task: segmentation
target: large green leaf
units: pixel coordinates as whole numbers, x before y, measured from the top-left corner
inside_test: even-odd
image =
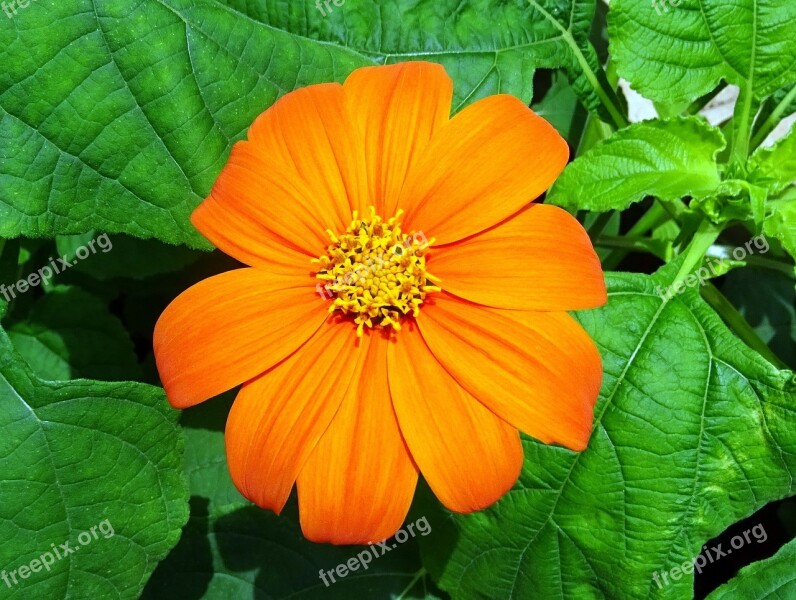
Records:
[[[776,555],[771,558],[757,562],[741,570],[736,577],[710,594],[707,600],[786,600],[796,597],[796,571],[793,566],[796,562],[796,541],[792,541],[780,549]]]
[[[588,40],[594,8],[594,0],[531,0],[459,2],[455,0],[383,0],[365,3],[349,2],[322,13],[313,1],[175,0],[78,0],[71,2],[40,0],[0,24],[0,174],[0,236],[48,237],[58,234],[80,234],[92,229],[208,248],[187,217],[207,193],[225,161],[232,142],[241,138],[251,121],[280,95],[311,83],[344,79],[355,67],[417,59],[443,63],[455,81],[454,111],[484,95],[505,91],[530,102],[534,67],[564,67],[583,101],[593,110],[602,102],[621,121],[615,98],[607,98],[596,54]]]
[[[240,138],[253,119],[281,94],[318,81],[341,80],[354,68],[373,61],[344,47],[315,41],[258,23],[212,0],[76,0],[72,2],[41,0],[24,9],[12,20],[0,20],[0,184],[0,236],[51,236],[95,229],[200,246],[208,246],[187,220],[190,212],[208,191],[227,157],[231,141]]]
[[[636,91],[653,100],[665,102],[689,102],[713,90],[722,78],[749,91],[749,98],[761,99],[796,80],[796,38],[793,34],[792,24],[796,18],[796,4],[790,0],[739,0],[729,3],[724,0],[683,0],[675,3],[670,0],[613,0],[609,15],[609,31],[612,55],[616,60],[618,73],[628,80]]]
[[[587,209],[594,211],[622,210],[647,196],[654,196],[666,200],[673,200],[688,196],[704,196],[714,191],[721,181],[715,156],[726,146],[723,135],[700,118],[679,118],[667,121],[647,121],[634,124],[599,143],[569,165],[548,194],[548,202],[573,210]]]
[[[564,68],[581,98],[590,109],[598,109],[603,91],[600,81],[603,76],[596,53],[589,40],[595,8],[595,0],[474,0],[467,2],[456,0],[377,0],[369,2],[344,1],[340,7],[317,8],[315,0],[273,0],[269,2],[254,0],[222,0],[227,4],[258,20],[299,35],[355,49],[381,63],[411,60],[431,60],[443,64],[458,84],[454,101],[455,111],[476,98],[500,92],[510,93],[530,102],[532,76],[535,68]]]
[[[137,383],[105,383],[85,380],[51,383],[35,377],[14,351],[6,334],[0,330],[0,467],[4,478],[0,485],[0,563],[11,584],[2,584],[5,598],[137,598],[155,566],[177,542],[187,517],[186,486],[182,471],[183,440],[176,423],[176,413],[169,408],[161,389]],[[53,555],[57,548],[65,553]]]
[[[525,464],[518,484],[492,508],[474,515],[455,517],[459,538],[447,562],[439,572],[441,586],[458,598],[691,598],[694,575],[688,574],[659,588],[652,575],[691,562],[706,541],[770,501],[794,493],[793,474],[796,464],[796,384],[790,371],[779,371],[732,335],[716,314],[699,298],[697,286],[663,301],[658,291],[671,283],[679,262],[654,275],[609,274],[609,303],[599,310],[580,312],[577,316],[599,345],[604,363],[604,382],[596,410],[594,430],[588,449],[580,454],[525,439]]]

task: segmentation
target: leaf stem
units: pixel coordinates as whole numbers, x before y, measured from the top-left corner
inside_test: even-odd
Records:
[[[404,589],[396,598],[396,600],[403,600],[405,597],[411,590],[417,582],[419,580],[427,574],[427,570],[424,568],[422,568],[415,573],[413,578],[410,582]]]
[[[685,256],[684,260],[677,274],[671,284],[673,286],[685,279],[702,260],[722,231],[721,227],[715,225],[706,219],[701,222],[692,240],[686,248],[684,252]]]
[[[595,220],[587,230],[589,235],[592,240],[599,238],[606,225],[607,225],[614,214],[614,211],[608,211],[599,214]]]
[[[664,222],[669,220],[669,216],[663,207],[660,202],[656,201],[647,211],[630,229],[627,234],[629,236],[638,236],[643,235]],[[629,250],[620,248],[610,254],[603,262],[603,270],[614,270],[629,252]]]
[[[732,304],[712,283],[708,282],[702,289],[701,296],[715,310],[738,337],[751,348],[756,351],[779,369],[789,369],[788,365],[783,362],[768,346],[746,320],[743,316]]]
[[[754,100],[751,89],[742,89],[740,95],[737,101],[736,114],[733,120],[733,124],[732,155],[740,165],[744,165],[748,159],[749,153],[751,133],[750,131],[752,115],[752,108]]]
[[[571,49],[584,75],[592,87],[611,118],[616,128],[621,129],[628,126],[629,122],[618,106],[619,101],[615,102],[615,94],[604,87],[592,69],[569,29],[566,28],[535,0],[528,0],[530,5],[535,8],[555,27],[561,32],[563,39]]]
[[[607,248],[626,250],[631,252],[636,251],[652,254],[663,260],[665,259],[654,247],[652,243],[653,239],[642,237],[614,236],[610,235],[601,235],[595,241],[595,245]]]

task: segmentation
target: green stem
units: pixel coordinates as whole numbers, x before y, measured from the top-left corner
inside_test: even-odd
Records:
[[[721,317],[739,338],[751,348],[756,351],[778,368],[785,369],[789,368],[767,345],[732,304],[712,283],[708,282],[702,289],[701,295],[705,300]]]
[[[396,600],[403,600],[405,597],[411,590],[417,582],[419,580],[427,574],[426,568],[421,568],[414,576],[407,587],[396,597]]]
[[[595,245],[606,248],[625,250],[631,252],[642,252],[652,254],[663,260],[664,258],[652,244],[653,240],[649,238],[644,238],[620,236],[602,235],[594,241]]]
[[[686,278],[703,259],[705,255],[721,233],[722,229],[707,220],[703,220],[693,238],[684,251],[685,256],[684,261],[681,266],[671,285],[672,287]]]
[[[538,10],[549,22],[561,32],[562,38],[571,49],[584,75],[592,87],[611,118],[616,128],[621,129],[629,125],[628,120],[619,108],[619,104],[614,92],[605,88],[601,83],[569,30],[566,28],[535,0],[528,0],[531,6]]]
[[[592,224],[587,230],[589,235],[592,240],[596,240],[601,234],[605,227],[613,216],[613,211],[606,211],[608,212],[600,213]]]
[[[744,165],[749,155],[750,142],[751,134],[750,130],[752,117],[752,108],[754,104],[754,99],[750,89],[742,89],[737,102],[736,114],[733,120],[733,131],[732,150],[731,154],[735,159],[738,164]]]
[[[667,221],[670,217],[657,200],[647,211],[631,228],[628,232],[627,236],[640,236],[646,234],[652,229]],[[626,249],[618,249],[605,258],[603,265],[603,270],[614,270],[630,251]]]
[[[795,84],[779,104],[774,109],[755,135],[752,140],[752,147],[756,148],[762,144],[768,136],[774,129],[777,125],[782,117],[785,111],[796,98],[796,86]]]

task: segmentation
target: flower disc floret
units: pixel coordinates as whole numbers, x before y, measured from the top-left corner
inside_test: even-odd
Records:
[[[417,316],[428,293],[442,290],[432,283],[436,280],[428,271],[426,265],[426,253],[433,240],[428,240],[422,233],[404,234],[400,225],[401,211],[386,221],[371,208],[368,218],[361,218],[354,210],[353,219],[346,232],[338,236],[329,229],[330,242],[326,254],[313,261],[321,266],[315,275],[321,280],[329,298],[333,300],[329,312],[339,311],[354,318],[359,336],[363,335],[364,327],[389,327],[397,331],[401,329],[401,320],[408,315]]]

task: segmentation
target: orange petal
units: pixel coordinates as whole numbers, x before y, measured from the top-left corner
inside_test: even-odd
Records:
[[[163,312],[155,327],[153,343],[157,366],[170,403],[178,409],[191,406],[232,388],[260,374],[289,355],[310,338],[326,319],[328,306],[314,290],[315,280],[298,276],[277,276],[253,269],[240,269],[227,272],[201,281],[178,296]]]
[[[249,130],[248,141],[236,144],[212,191],[211,197],[198,208],[193,219],[195,226],[210,239],[222,244],[226,240],[269,238],[314,257],[319,256],[329,242],[326,229],[339,233],[351,222],[351,204],[348,198],[357,199],[367,194],[363,149],[348,111],[342,86],[338,84],[322,84],[299,89],[284,96],[257,118]],[[236,244],[227,243],[220,249],[238,258]],[[252,260],[250,248],[240,259]],[[267,262],[270,258],[267,253],[260,257]],[[236,213],[225,218],[224,212]]]
[[[499,418],[460,386],[440,364],[430,351],[416,327],[410,324],[404,327],[388,351],[390,391],[402,433],[417,465],[433,491],[445,506],[456,512],[471,512],[489,506],[510,489],[519,475],[523,459],[523,452],[517,430]]]
[[[392,65],[360,68],[353,72],[345,82],[344,89],[364,144],[369,183],[368,202],[375,204],[378,213],[386,219],[396,214],[398,197],[407,175],[422,155],[436,129],[448,120],[452,97],[452,81],[441,65],[425,62],[406,62]],[[358,206],[360,211],[367,210],[367,205]]]
[[[587,445],[593,421],[593,408],[598,395],[602,376],[600,356],[593,342],[577,322],[565,313],[518,311],[503,311],[479,306],[458,299],[445,293],[438,293],[423,307],[417,321],[426,343],[443,366],[469,392],[500,417],[524,432],[546,443],[558,443],[574,450],[583,450]]]
[[[349,322],[330,321],[321,326],[311,339],[289,357],[256,379],[244,385],[234,403],[227,422],[225,439],[230,473],[236,486],[244,496],[261,507],[280,512],[305,461],[336,413],[354,374],[357,359],[356,330]]]
[[[561,172],[566,164],[569,153],[567,144],[549,123],[534,113],[518,99],[507,95],[496,95],[481,100],[467,107],[437,130],[428,148],[404,186],[399,204],[407,211],[403,226],[406,231],[421,231],[441,244],[453,242],[477,233],[509,217],[544,192]]]
[[[192,213],[191,220],[194,226],[209,240],[226,254],[247,265],[263,269],[272,273],[287,274],[302,272],[310,273],[312,265],[310,261],[318,256],[310,256],[306,250],[288,245],[287,240],[280,238],[270,229],[262,226],[259,221],[242,211],[229,209],[211,195]]]
[[[577,220],[564,210],[554,206],[534,204],[500,224],[468,239],[449,245],[435,248],[429,260],[429,270],[442,280],[442,285],[446,291],[471,301],[497,308],[551,311],[575,310],[602,306],[607,300],[606,287],[599,259],[586,232]]]
[[[417,470],[401,435],[390,398],[387,374],[387,339],[379,332],[369,332],[361,339],[354,383],[347,391],[337,414],[300,472],[297,483],[301,525],[305,536],[312,541],[339,544],[361,544],[383,540],[399,529],[409,509],[417,480]]]

